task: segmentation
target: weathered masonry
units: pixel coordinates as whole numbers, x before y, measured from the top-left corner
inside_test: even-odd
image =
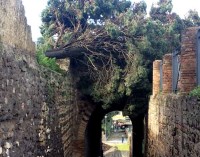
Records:
[[[53,157],[75,157],[84,156],[84,135],[88,119],[94,107],[83,100],[79,99],[80,95],[74,87],[70,73],[63,76],[50,70],[44,68],[37,65],[35,58],[35,46],[31,38],[31,30],[27,23],[24,13],[24,8],[21,0],[0,0],[0,156],[21,157],[19,156],[30,157],[44,156]]]
[[[0,0],[0,87],[0,156],[7,156],[14,157],[18,156],[33,157],[42,157],[46,156],[51,157],[93,157],[102,156],[101,135],[101,122],[105,114],[112,111],[102,111],[102,109],[88,101],[86,101],[79,91],[75,88],[76,78],[72,75],[70,70],[65,76],[59,74],[38,65],[35,59],[35,46],[31,38],[31,32],[30,28],[27,24],[24,14],[24,8],[21,0]],[[143,128],[143,120],[141,116],[133,120],[134,127],[135,143],[136,147],[133,147],[133,155],[139,149],[141,155],[142,147],[143,132],[139,128]],[[122,110],[122,108],[113,108],[113,110]]]
[[[0,157],[59,157],[97,157],[101,155],[101,121],[106,113],[90,102],[85,100],[81,94],[75,87],[76,79],[69,70],[64,76],[38,65],[35,59],[35,46],[31,38],[31,32],[30,28],[27,24],[24,14],[24,9],[21,0],[0,0]],[[189,28],[183,35],[181,53],[168,54],[164,56],[162,60],[155,61],[153,65],[153,93],[149,103],[146,152],[146,157],[196,157],[200,156],[200,101],[196,98],[187,96],[188,92],[194,89],[199,84],[200,44],[200,35],[199,28]],[[143,132],[143,117],[136,117],[132,122],[135,136],[133,139],[133,156],[139,157],[142,155],[135,153],[141,147]],[[119,107],[112,110],[121,110]],[[106,111],[107,113],[112,111]]]
[[[181,51],[179,55],[179,63],[174,67],[178,69],[178,76],[174,74],[173,58],[172,54],[168,54],[164,56],[162,61],[160,60],[155,61],[153,65],[154,76],[153,79],[153,94],[151,98],[149,103],[148,124],[148,143],[147,156],[152,157],[163,157],[167,156],[180,157],[196,157],[200,156],[200,103],[198,98],[187,96],[189,92],[199,85],[199,58],[200,49],[199,34],[199,28],[188,28],[184,33],[182,37],[182,44]],[[174,92],[178,94],[172,93]]]

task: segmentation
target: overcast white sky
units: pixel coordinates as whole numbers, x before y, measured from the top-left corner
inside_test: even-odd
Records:
[[[25,11],[29,26],[30,25],[31,25],[33,41],[37,41],[37,38],[41,36],[39,28],[40,24],[41,26],[41,21],[40,17],[41,11],[45,8],[47,1],[48,0],[22,0],[25,7]],[[182,17],[182,19],[189,9],[194,9],[198,11],[200,15],[200,0],[172,0],[173,2],[173,11],[180,15]],[[147,4],[149,9],[151,6],[151,4],[156,2],[159,0],[144,0]],[[140,0],[131,0],[135,2],[138,1],[142,1]]]

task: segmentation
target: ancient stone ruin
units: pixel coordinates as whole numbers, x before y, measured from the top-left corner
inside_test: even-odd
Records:
[[[24,8],[21,0],[0,0],[0,156],[5,157],[98,157],[101,150],[101,121],[105,114],[99,108],[82,98],[81,94],[75,87],[75,82],[76,78],[69,72],[64,76],[38,65],[35,58],[35,44],[32,42],[30,26],[27,25],[27,21],[24,12]],[[172,59],[171,54],[165,55],[162,61],[154,61],[153,76],[153,94],[150,100],[149,105],[146,144],[146,148],[145,152],[147,157],[178,157],[182,156],[193,157],[200,157],[200,103],[198,99],[194,97],[188,97],[186,94],[196,86],[195,56],[196,48],[196,34],[200,28],[190,28],[184,33],[182,41],[181,66],[180,70],[181,74],[178,84],[179,93],[172,93],[172,67],[171,69]],[[132,121],[136,131],[140,132],[137,128],[143,124],[143,119],[136,119]],[[160,66],[163,62],[163,77],[161,78]],[[133,155],[137,148],[133,145]],[[162,90],[160,81],[162,78]],[[136,139],[141,137],[134,137]]]

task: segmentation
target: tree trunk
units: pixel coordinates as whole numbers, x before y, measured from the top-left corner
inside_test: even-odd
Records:
[[[84,55],[82,54],[87,52],[88,51],[84,48],[80,47],[74,47],[65,49],[64,48],[58,49],[47,51],[45,52],[45,56],[51,58],[61,59],[68,58],[75,58],[79,56]]]

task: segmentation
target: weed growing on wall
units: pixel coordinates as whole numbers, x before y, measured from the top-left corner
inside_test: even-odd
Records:
[[[199,86],[195,88],[191,91],[190,90],[189,96],[194,96],[200,98],[200,86]]]
[[[37,46],[36,56],[38,64],[39,64],[52,70],[60,73],[64,73],[64,69],[63,71],[56,62],[56,59],[54,58],[49,58],[44,55],[44,53],[48,48],[49,46],[46,42],[45,44],[41,38],[40,40],[42,41],[38,41]]]
[[[41,50],[38,50],[36,55],[37,59],[37,61],[39,64],[44,66],[45,67],[49,68],[54,71],[61,73],[62,73],[62,68],[61,70],[58,64],[57,64],[55,59],[53,57],[53,59],[45,57],[44,53],[41,52]]]

